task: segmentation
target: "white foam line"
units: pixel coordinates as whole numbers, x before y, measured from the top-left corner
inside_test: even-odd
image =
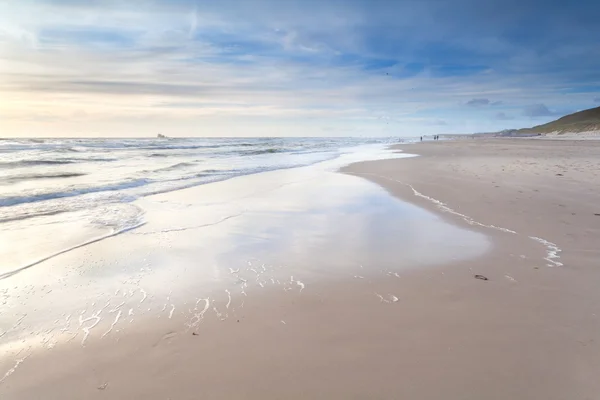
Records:
[[[19,365],[29,357],[29,355],[26,356],[20,359],[17,359],[14,366],[8,370],[0,380],[0,383],[4,382],[7,378],[15,372]]]
[[[390,294],[389,294],[386,296],[390,299],[387,299],[383,296],[378,293],[375,293],[375,295],[379,298],[381,302],[390,303],[394,303],[399,301],[399,298],[394,295]]]
[[[461,218],[471,225],[476,225],[489,228],[498,230],[509,233],[516,234],[517,232],[506,228],[498,227],[494,225],[487,225],[474,220],[468,216],[458,212],[452,209],[444,203],[436,199],[426,195],[418,191],[411,185],[402,181],[376,174],[368,173],[363,173],[360,175],[370,175],[374,176],[395,182],[407,186],[412,190],[414,195],[425,199],[433,203],[440,209],[445,212],[455,215]]]
[[[197,326],[202,320],[203,320],[205,312],[207,311],[210,306],[210,298],[207,298],[203,299],[198,299],[196,302],[195,306],[194,311],[198,311],[198,305],[200,301],[204,301],[205,305],[202,311],[195,313],[191,320],[190,321],[189,328]]]
[[[378,293],[375,293],[375,295],[379,298],[381,302],[389,302],[388,300],[384,299],[384,297]]]
[[[173,315],[175,308],[175,307],[172,303],[171,306],[172,307],[169,313],[169,314],[168,318],[171,319]]]
[[[112,313],[116,311],[122,307],[125,303],[126,302],[122,302],[111,310],[108,312]]]
[[[364,279],[364,277],[359,275],[354,275],[354,278],[360,279]]]
[[[493,225],[488,225],[480,223],[465,215],[457,212],[453,210],[443,203],[428,196],[424,195],[417,191],[410,185],[408,185],[413,191],[415,195],[425,198],[437,204],[439,208],[446,212],[462,217],[466,222],[472,225],[476,225],[489,228],[494,229],[513,234],[518,234],[515,231]],[[563,266],[561,262],[554,260],[561,257],[557,254],[561,252],[561,250],[557,245],[542,238],[531,236],[529,238],[542,244],[547,247],[547,257],[543,258],[548,262],[547,266],[551,267],[558,266],[556,267]]]
[[[239,273],[240,269],[239,267],[237,270],[235,270],[231,268],[229,268],[229,270],[231,274],[235,274]]]
[[[92,329],[99,323],[101,319],[99,315],[102,311],[102,309],[95,314],[94,314],[90,317],[83,319],[81,316],[79,317],[80,327],[86,322],[88,321],[95,320],[95,322],[87,327],[83,327],[82,330],[84,332],[84,336],[81,344],[83,345],[87,339],[89,335],[91,329]]]
[[[25,270],[35,266],[45,261],[49,260],[58,256],[82,247],[89,245],[120,234],[136,229],[146,224],[146,222],[142,222],[133,226],[122,229],[84,242],[79,244],[59,251],[42,258],[30,263],[23,266],[7,272],[0,274],[0,279],[5,279]]]
[[[71,314],[70,314],[66,316],[65,321],[65,325],[62,329],[61,327],[60,333],[64,333],[67,332],[70,325]]]
[[[428,200],[433,203],[439,208],[443,211],[460,217],[464,220],[471,225],[475,225],[493,229],[502,231],[507,233],[516,234],[517,232],[509,229],[489,224],[484,224],[479,222],[464,214],[458,212],[454,210],[449,207],[444,203],[436,199],[429,196],[423,194],[418,191],[410,184],[405,184],[411,188],[415,196],[423,198]],[[400,183],[400,181],[396,181]]]
[[[134,315],[133,308],[130,308],[128,312],[128,316],[130,316]]]
[[[554,260],[560,258],[559,254],[562,250],[555,244],[544,239],[538,237],[530,236],[530,239],[534,240],[546,246],[547,250],[547,257],[543,258],[548,262],[547,266],[552,267],[557,266],[564,266],[561,262]]]
[[[399,183],[410,187],[414,195],[425,199],[435,204],[440,210],[460,217],[471,225],[475,225],[497,230],[513,234],[517,234],[517,232],[506,228],[481,223],[471,218],[452,209],[444,203],[434,198],[423,194],[418,191],[411,185],[395,179],[376,174],[366,173],[365,175],[371,175]],[[533,236],[529,236],[529,238],[542,244],[547,247],[547,257],[543,258],[549,263],[546,265],[552,267],[557,266],[563,266],[563,264],[555,259],[560,259],[559,253],[562,251],[557,245],[542,238]]]
[[[141,299],[140,303],[143,303],[147,297],[147,292],[142,288],[139,289],[142,294],[143,294],[143,298]]]
[[[110,333],[120,318],[122,314],[122,312],[123,311],[119,310],[115,318],[110,327],[101,337],[101,338],[105,337],[108,333]]]
[[[219,312],[217,308],[215,307],[217,306],[213,306],[213,310],[219,319],[223,321],[224,320],[226,319],[222,317],[223,314]]]
[[[232,299],[229,290],[225,289],[226,294],[227,292],[228,297],[228,301],[226,305],[226,309],[229,309],[231,302]]]
[[[298,280],[296,281],[296,285],[300,287],[300,292],[302,292],[302,291],[305,287],[304,283]]]

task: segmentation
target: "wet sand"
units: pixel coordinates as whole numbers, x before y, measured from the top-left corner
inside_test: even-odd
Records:
[[[465,368],[463,361],[478,357],[472,353],[488,352],[492,346],[498,352],[493,359],[479,358],[479,371],[474,370],[465,388],[478,381],[481,385],[479,395],[474,395],[467,389],[462,393],[446,393],[445,398],[497,398],[589,399],[598,397],[600,386],[596,377],[600,367],[600,296],[597,289],[600,273],[600,142],[521,140],[517,139],[485,140],[478,139],[419,144],[398,147],[423,156],[402,162],[384,161],[351,165],[344,172],[365,177],[382,185],[395,195],[431,210],[436,210],[448,220],[460,226],[469,225],[496,238],[503,236],[513,242],[498,259],[483,257],[479,262],[479,271],[484,270],[493,281],[501,280],[504,271],[514,280],[512,290],[485,294],[486,299],[492,296],[495,307],[476,299],[476,319],[483,314],[493,319],[498,326],[475,335],[471,348],[455,366]],[[546,245],[548,253],[545,260],[530,258],[521,266],[514,265],[518,247],[533,244]],[[503,366],[498,374],[490,374],[487,370],[490,363]],[[463,328],[478,328],[480,321],[470,321]],[[518,303],[512,303],[516,294],[520,296]],[[506,228],[516,233],[504,232],[499,228]]]
[[[81,332],[70,342],[32,353],[26,350],[0,362],[1,372],[19,365],[0,385],[2,399],[126,398],[165,399],[257,398],[574,399],[594,398],[599,391],[600,350],[596,340],[600,332],[597,260],[600,217],[594,216],[599,198],[595,166],[596,148],[522,147],[509,141],[478,143],[433,143],[403,147],[423,157],[358,163],[343,170],[360,178],[331,173],[284,179],[284,195],[273,197],[273,174],[241,186],[233,180],[223,185],[192,189],[155,197],[146,207],[150,223],[135,232],[106,240],[53,261],[50,271],[88,259],[100,260],[103,267],[115,264],[114,252],[134,265],[116,268],[132,280],[131,269],[148,268],[134,285],[122,288],[127,305],[120,306],[116,299],[104,311],[107,316],[83,345]],[[131,255],[132,244],[153,242],[157,251]],[[395,196],[430,210],[433,214],[395,199],[363,178],[376,182]],[[156,272],[162,267],[177,268],[177,278]],[[91,277],[98,292],[115,290],[96,283],[104,273]],[[194,263],[212,265],[214,269],[195,271]],[[170,292],[170,287],[183,280],[191,284]],[[548,163],[559,161],[564,172],[555,172]],[[158,241],[151,241],[146,233],[161,231]],[[197,220],[191,221],[206,206],[211,209]],[[126,309],[136,307],[131,324]],[[193,224],[209,227],[194,233]],[[115,332],[99,337],[114,324]],[[312,182],[296,188],[290,182]],[[474,279],[475,274],[482,274],[490,280]]]

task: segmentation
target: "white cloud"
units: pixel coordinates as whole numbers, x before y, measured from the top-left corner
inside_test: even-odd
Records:
[[[142,135],[159,124],[166,133],[171,128],[184,135],[187,126],[202,127],[200,134],[228,134],[242,130],[241,124],[257,134],[278,129],[282,132],[301,131],[305,134],[320,134],[326,126],[338,132],[356,131],[357,126],[370,134],[418,133],[429,130],[436,121],[448,132],[502,128],[502,117],[491,121],[460,105],[494,105],[501,110],[503,105],[488,100],[500,97],[514,108],[537,103],[543,98],[551,106],[561,87],[559,83],[541,85],[528,74],[503,74],[493,69],[467,76],[441,76],[434,73],[431,65],[409,78],[396,78],[381,71],[365,69],[359,64],[336,62],[338,55],[378,57],[383,53],[368,41],[379,20],[384,26],[396,26],[400,35],[422,25],[433,27],[435,22],[426,5],[416,5],[397,14],[383,8],[364,9],[355,2],[309,2],[287,2],[275,8],[272,2],[216,2],[198,3],[191,1],[129,3],[124,2],[24,1],[0,4],[0,112],[3,116],[2,134],[80,134],[88,129],[98,134],[126,134],[135,123]],[[497,51],[507,51],[508,45],[497,38],[481,38],[470,45],[479,48],[495,42]],[[430,40],[447,38],[447,31],[439,29],[421,29]],[[404,44],[413,51],[419,42],[411,35]],[[572,94],[565,97],[577,102],[583,101],[584,95]],[[528,124],[527,120],[515,120],[514,124]]]

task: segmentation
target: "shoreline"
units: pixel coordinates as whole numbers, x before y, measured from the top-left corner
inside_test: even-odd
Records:
[[[59,237],[60,230],[54,231],[47,227],[62,225],[61,229],[77,233],[69,236],[69,240],[35,243],[29,243],[23,248],[15,245],[16,249],[10,248],[1,249],[8,262],[0,267],[0,279],[11,276],[52,258],[68,252],[131,230],[135,230],[146,223],[143,217],[145,210],[134,205],[144,203],[144,198],[148,197],[152,198],[197,187],[258,174],[280,171],[287,169],[302,169],[323,164],[340,165],[345,165],[353,162],[353,157],[364,158],[363,152],[372,153],[380,157],[386,152],[371,144],[341,148],[347,150],[329,158],[323,160],[291,166],[281,166],[259,171],[248,171],[223,177],[213,180],[191,183],[175,188],[168,188],[138,196],[136,202],[121,202],[113,203],[114,207],[127,207],[135,209],[135,218],[128,214],[126,224],[106,225],[86,222],[85,209],[36,215],[32,217],[36,223],[23,226],[13,225],[23,218],[3,221],[10,227],[0,232],[0,241],[31,242],[42,225],[46,229],[41,236],[54,237]],[[38,254],[31,255],[27,246],[45,249]],[[64,219],[66,215],[70,220],[68,228]],[[15,230],[23,231],[19,236],[14,236]],[[87,223],[87,226],[76,223],[80,220]],[[111,214],[116,210],[106,210]],[[93,207],[86,211],[97,209]],[[10,261],[13,265],[8,267]],[[101,204],[97,208],[105,206]]]
[[[577,231],[570,225],[579,225],[592,235],[600,229],[600,218],[596,218],[598,213],[597,201],[600,197],[600,191],[596,184],[600,179],[600,162],[595,158],[600,155],[600,142],[584,143],[575,141],[569,142],[536,141],[523,143],[522,139],[503,138],[499,139],[479,139],[473,142],[449,141],[393,145],[393,149],[417,153],[420,157],[405,159],[406,163],[395,163],[391,160],[378,160],[355,164],[342,168],[341,172],[362,177],[378,184],[397,197],[437,213],[447,221],[464,227],[465,223],[475,229],[481,224],[488,228],[509,229],[540,243],[539,238],[560,246],[568,237],[567,246],[586,237],[573,238],[572,232],[565,233],[564,228]],[[592,249],[598,241],[590,240],[586,247]],[[480,194],[474,203],[473,193]],[[556,220],[560,221],[561,229],[557,229]],[[540,230],[530,229],[537,224]],[[470,224],[465,217],[476,222]],[[512,218],[515,213],[521,218]],[[509,154],[503,158],[503,151]],[[585,165],[577,165],[581,160]]]
[[[197,398],[199,392],[206,398],[337,398],[360,397],[391,398],[504,399],[508,398],[583,399],[600,391],[594,372],[600,367],[600,350],[594,341],[600,325],[592,316],[598,309],[590,260],[558,234],[570,222],[546,230],[558,222],[535,223],[543,204],[519,203],[526,210],[511,208],[508,216],[502,207],[475,209],[472,203],[461,203],[461,195],[482,195],[481,182],[469,178],[469,168],[451,170],[455,159],[471,163],[479,150],[445,142],[400,146],[407,151],[424,155],[408,159],[370,161],[348,165],[342,172],[368,177],[391,195],[433,212],[436,218],[491,238],[492,247],[481,255],[453,260],[458,254],[446,256],[443,264],[421,267],[419,259],[448,245],[461,247],[461,242],[451,243],[448,235],[437,241],[427,238],[425,247],[417,247],[414,260],[407,254],[392,252],[395,230],[379,236],[388,254],[375,259],[372,246],[356,252],[374,261],[363,266],[358,258],[350,269],[333,270],[333,281],[301,274],[299,268],[283,286],[251,287],[246,296],[239,292],[222,292],[219,298],[184,306],[201,322],[195,331],[174,329],[187,323],[187,315],[167,306],[164,318],[135,325],[131,331],[101,340],[91,337],[85,347],[75,345],[30,355],[0,387],[3,398],[64,398],[76,393],[85,398]],[[564,266],[547,267],[547,245],[529,239],[539,229],[561,247]],[[174,207],[188,199],[190,192],[159,196],[152,208]],[[310,257],[306,261],[344,261],[344,254],[321,252],[318,258]],[[509,187],[495,198],[498,203],[508,203],[519,189]],[[407,224],[408,232],[417,232],[410,218],[391,222],[391,226]],[[369,200],[357,215],[383,205]],[[455,213],[442,210],[431,199],[443,200]],[[576,236],[572,239],[582,247],[593,245]],[[423,197],[418,197],[412,188],[393,180],[408,181]],[[444,182],[454,176],[463,177],[449,186]],[[522,234],[495,229],[490,225],[506,227]],[[386,208],[380,225],[393,215]],[[412,268],[398,269],[397,263],[412,263]],[[3,372],[14,365],[12,361],[2,365]],[[360,235],[354,245],[369,239]],[[424,213],[414,223],[423,224]],[[339,232],[353,232],[349,225]],[[141,231],[157,229],[149,224]],[[473,279],[479,274],[490,280]],[[111,239],[103,244],[112,249]],[[319,190],[324,201],[326,190]],[[313,232],[325,234],[321,227]]]

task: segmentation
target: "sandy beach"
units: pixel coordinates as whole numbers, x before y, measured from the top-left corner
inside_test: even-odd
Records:
[[[6,344],[0,364],[0,399],[232,399],[294,398],[343,399],[595,399],[600,391],[597,375],[600,370],[600,295],[596,289],[600,276],[600,142],[514,140],[456,140],[397,146],[404,152],[420,156],[353,163],[338,172],[335,164],[268,172],[141,199],[148,223],[141,227],[45,261],[43,267],[22,271],[3,287],[5,298],[17,287],[24,293],[10,308],[27,307],[27,319],[37,317],[25,330],[15,319],[15,328],[0,338]],[[73,298],[82,299],[74,308]]]

